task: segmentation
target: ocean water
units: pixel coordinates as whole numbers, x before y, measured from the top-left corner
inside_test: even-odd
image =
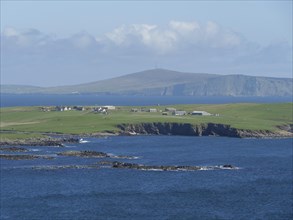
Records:
[[[130,105],[134,106],[159,105],[189,104],[214,104],[237,103],[242,103],[246,102],[255,103],[268,103],[289,102],[293,102],[292,97],[204,97],[182,96],[126,96],[104,95],[22,95],[0,94],[1,101],[0,103],[0,107],[25,106],[45,106],[68,105],[118,105],[123,106]]]
[[[124,169],[103,168],[97,169],[32,169],[36,166],[43,167],[53,165],[94,164],[105,159],[91,158],[83,158],[59,156],[52,160],[41,159],[16,161],[1,159],[1,219],[147,219],[208,219],[258,219],[262,220],[274,219],[278,220],[287,219],[292,219],[292,139],[243,139],[220,137],[147,136],[118,136],[105,138],[85,138],[90,142],[79,144],[68,144],[65,148],[51,147],[25,147],[31,151],[24,154],[34,154],[55,156],[58,152],[70,150],[94,150],[119,155],[138,156],[136,160],[106,159],[151,165],[216,165],[231,164],[241,168],[236,170],[168,171],[148,171]]]

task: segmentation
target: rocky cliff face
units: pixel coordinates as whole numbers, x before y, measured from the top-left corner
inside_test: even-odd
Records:
[[[287,131],[274,131],[276,132],[264,130],[260,131],[244,130],[234,128],[229,125],[221,124],[217,124],[211,123],[195,125],[187,123],[143,123],[139,124],[122,124],[117,127],[121,130],[121,134],[136,135],[173,135],[196,136],[215,136],[238,137],[242,137],[240,138],[247,137],[292,137],[292,133]]]

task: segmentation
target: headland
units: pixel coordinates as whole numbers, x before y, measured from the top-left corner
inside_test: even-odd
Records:
[[[28,145],[33,146],[37,145],[42,146],[61,146],[65,142],[78,142],[80,137],[119,135],[174,135],[197,136],[221,136],[243,138],[269,138],[292,137],[293,133],[292,103],[259,104],[255,103],[243,103],[239,104],[207,104],[160,106],[75,106],[49,106],[19,107],[1,108],[1,137],[0,146],[23,146]]]

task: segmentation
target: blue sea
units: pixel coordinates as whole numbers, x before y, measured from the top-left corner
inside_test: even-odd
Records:
[[[292,219],[292,139],[243,139],[220,137],[149,136],[148,136],[116,136],[104,138],[85,138],[86,143],[67,144],[65,148],[55,147],[26,147],[29,151],[23,154],[49,155],[56,158],[52,160],[41,159],[16,161],[1,159],[1,219],[26,219],[30,220],[39,219],[78,219],[82,220],[119,219],[140,219],[144,220],[169,219],[211,220],[216,219],[244,219],[273,220]],[[94,150],[119,155],[134,156],[138,159],[106,159],[149,165],[194,165],[209,166],[231,164],[240,168],[235,170],[164,171],[149,171],[125,169],[102,168],[82,169],[46,169],[49,165],[71,165],[94,164],[105,159],[56,156],[56,153],[69,150]],[[37,166],[44,169],[33,169]]]
[[[0,107],[27,106],[45,106],[68,105],[109,105],[130,106],[163,105],[186,104],[215,104],[238,103],[271,103],[292,102],[292,96],[288,97],[206,97],[184,96],[132,96],[98,95],[76,95],[78,94],[70,95],[36,95],[38,94],[26,95],[0,94]]]
[[[22,154],[33,154],[54,156],[53,160],[40,159],[32,160],[11,160],[1,159],[1,183],[0,187],[1,198],[0,207],[1,219],[26,219],[30,220],[41,219],[71,219],[91,220],[98,219],[193,219],[206,220],[221,219],[257,219],[262,220],[273,219],[280,220],[293,218],[292,165],[292,139],[243,139],[220,137],[146,136],[117,136],[104,138],[86,138],[87,143],[67,144],[65,148],[51,147],[26,147],[29,151]],[[267,103],[292,102],[292,97],[217,97],[119,96],[78,95],[15,95],[1,94],[1,107],[23,106],[88,105],[133,105],[214,104],[250,102]],[[136,156],[137,160],[115,159],[124,162],[152,165],[214,166],[226,164],[231,164],[240,168],[236,170],[165,171],[148,171],[124,169],[103,168],[81,169],[70,168],[64,169],[48,169],[52,166],[67,165],[95,165],[105,159],[56,156],[57,153],[69,150],[89,150],[100,151],[116,155]]]

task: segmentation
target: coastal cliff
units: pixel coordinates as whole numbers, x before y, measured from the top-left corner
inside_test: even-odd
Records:
[[[238,129],[234,128],[229,125],[221,124],[210,123],[204,124],[199,124],[195,125],[187,123],[142,123],[138,124],[124,124],[118,125],[122,135],[172,135],[195,136],[217,136],[236,137],[241,138],[254,137],[258,138],[271,137],[292,137],[293,134],[292,131],[279,129],[275,131],[263,130],[250,130]]]

